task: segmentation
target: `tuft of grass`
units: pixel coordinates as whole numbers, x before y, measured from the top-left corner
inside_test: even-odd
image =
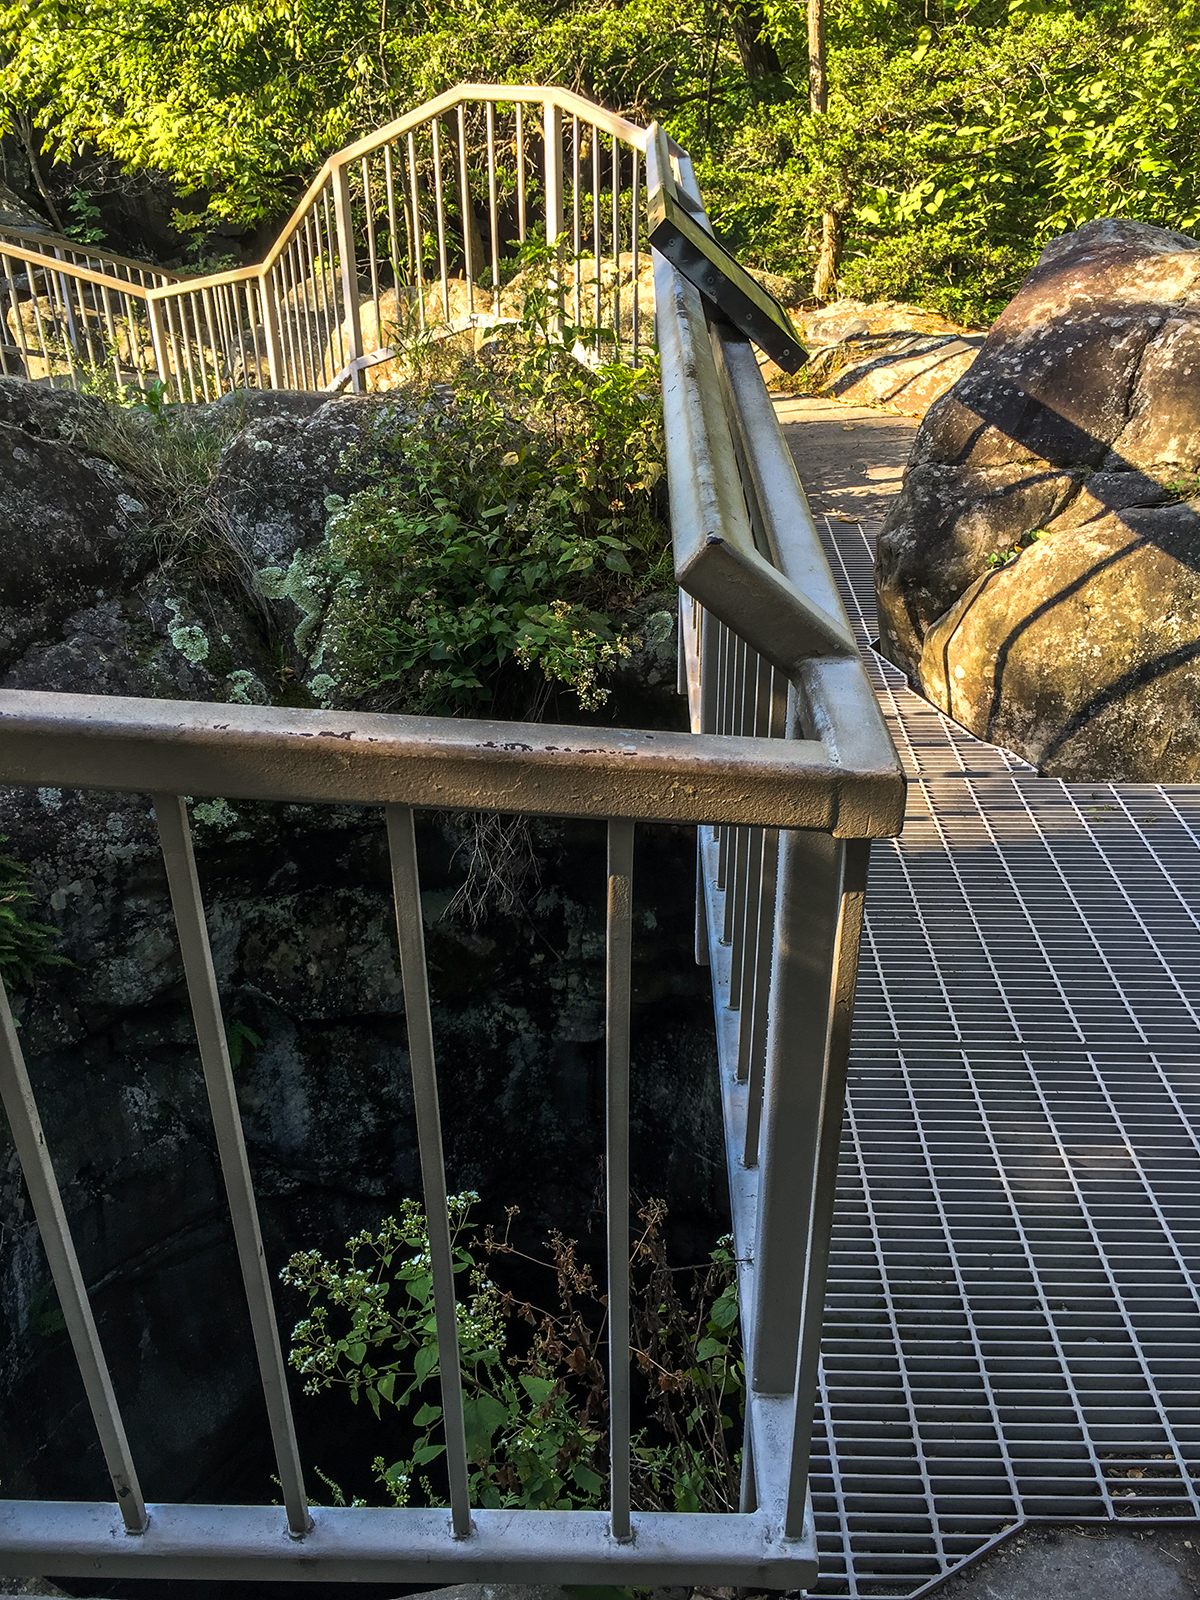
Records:
[[[184,568],[207,584],[240,592],[255,608],[261,608],[251,560],[235,535],[212,487],[223,448],[245,423],[238,410],[164,403],[161,396],[127,405],[106,398],[101,408],[84,420],[75,443],[113,465],[125,476],[150,512],[149,532],[158,566]]]

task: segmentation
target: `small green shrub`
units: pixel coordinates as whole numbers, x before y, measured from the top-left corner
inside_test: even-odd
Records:
[[[505,1237],[465,1238],[475,1194],[450,1199],[455,1268],[468,1290],[456,1306],[472,1498],[484,1507],[587,1508],[600,1505],[608,1477],[605,1298],[572,1242],[552,1232],[549,1259],[525,1258],[552,1273],[557,1305],[542,1307],[502,1289],[493,1279],[497,1261],[520,1253]],[[377,1415],[400,1413],[388,1432],[404,1446],[374,1460],[375,1483],[395,1505],[443,1503],[430,1472],[444,1454],[431,1268],[423,1210],[406,1200],[399,1215],[347,1241],[345,1262],[330,1262],[314,1251],[294,1254],[280,1276],[308,1296],[311,1310],[294,1328],[290,1358],[310,1396],[335,1386],[346,1387],[355,1403],[365,1398]],[[653,1201],[639,1213],[644,1227],[632,1253],[632,1358],[646,1381],[646,1421],[632,1442],[635,1496],[647,1509],[736,1510],[740,1451],[732,1442],[738,1431],[744,1390],[733,1261],[725,1241],[707,1266],[694,1272],[690,1300],[681,1297],[678,1274],[668,1266],[661,1234],[666,1207]]]
[[[670,583],[668,534],[655,499],[663,474],[660,385],[654,360],[634,369],[612,360],[589,366],[572,355],[585,330],[551,329],[553,298],[531,293],[522,323],[498,330],[487,355],[460,360],[452,384],[438,385],[431,400],[418,365],[403,403],[418,419],[401,429],[387,413],[348,465],[371,481],[348,501],[330,497],[327,540],[315,563],[330,596],[320,635],[320,663],[342,694],[398,709],[445,714],[493,707],[506,668],[515,665],[571,689],[584,709],[597,709],[609,695],[602,681],[631,649],[613,615],[647,590]],[[536,696],[519,709],[536,716]]]
[[[22,909],[35,898],[29,885],[29,870],[9,855],[0,852],[0,976],[8,988],[30,985],[38,967],[71,965],[70,961],[53,948],[61,935],[54,928],[42,923],[30,921]],[[0,844],[8,841],[1,835]]]

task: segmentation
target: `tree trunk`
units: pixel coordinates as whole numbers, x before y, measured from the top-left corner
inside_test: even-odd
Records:
[[[824,13],[824,0],[807,0],[810,102],[810,113],[822,116],[827,111],[828,89],[826,67]],[[813,293],[818,301],[824,303],[836,297],[838,272],[843,242],[842,217],[827,206],[822,213],[822,236],[821,249],[815,274]]]
[[[829,207],[822,213],[822,244],[814,279],[813,297],[823,304],[837,297],[837,278],[843,241],[841,216]]]
[[[32,125],[28,118],[21,114],[16,114],[13,119],[13,125],[26,154],[34,181],[48,212],[51,221],[61,234],[66,234],[66,229],[43,180],[35,144]]]
[[[752,83],[781,76],[782,66],[775,48],[765,36],[767,24],[765,14],[756,0],[743,0],[730,8],[730,24],[746,78]]]
[[[824,114],[827,109],[827,89],[823,0],[807,0],[810,101],[810,111],[815,114]]]

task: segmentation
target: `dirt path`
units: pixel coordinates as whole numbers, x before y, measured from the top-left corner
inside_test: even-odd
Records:
[[[918,426],[918,421],[859,406],[845,405],[829,399],[780,396],[776,402],[777,415],[815,513],[866,523],[882,522],[897,492]]]

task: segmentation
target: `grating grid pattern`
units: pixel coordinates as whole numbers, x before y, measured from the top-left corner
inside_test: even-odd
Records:
[[[822,1556],[815,1596],[915,1596],[1022,1519],[1197,1518],[1200,1501],[1200,788],[1066,783],[1037,777],[1022,760],[971,737],[909,690],[903,676],[866,649],[868,666],[911,782],[905,834],[873,852],[831,1268],[813,1482]],[[826,549],[864,647],[875,635],[870,540],[858,525],[828,523]]]

